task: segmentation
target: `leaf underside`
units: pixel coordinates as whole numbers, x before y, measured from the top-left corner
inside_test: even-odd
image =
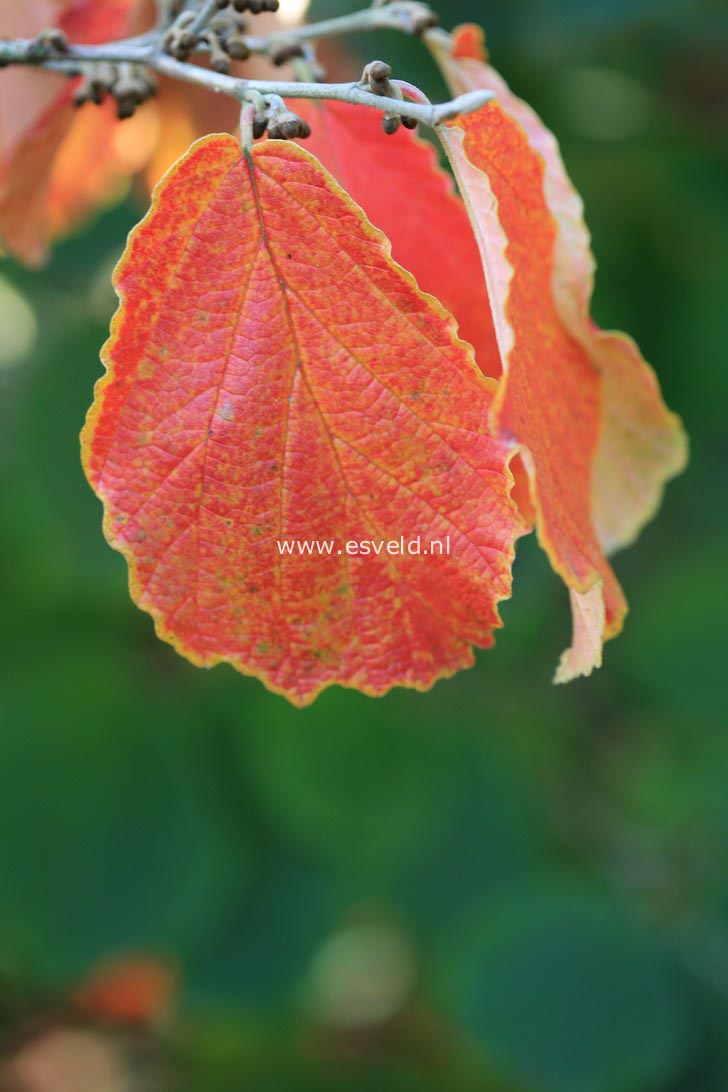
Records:
[[[543,161],[530,149],[522,129],[494,102],[480,112],[461,119],[447,127],[443,137],[466,196],[480,243],[504,366],[505,380],[501,383],[492,414],[494,432],[522,446],[531,478],[539,538],[555,567],[572,591],[582,595],[601,582],[605,608],[605,637],[619,632],[627,608],[622,592],[598,542],[591,515],[591,477],[601,420],[601,379],[581,345],[572,336],[559,315],[551,289],[556,229],[543,195]]]
[[[495,92],[497,103],[476,115],[456,120],[442,135],[461,184],[480,246],[505,374],[493,415],[494,429],[525,447],[539,536],[555,568],[570,587],[574,620],[574,645],[562,658],[556,681],[588,673],[601,663],[601,643],[620,631],[627,605],[605,555],[631,542],[656,511],[666,482],[686,466],[688,445],[679,419],[665,407],[655,376],[630,337],[600,330],[589,316],[595,266],[580,199],[567,176],[556,140],[529,106],[515,96],[497,72],[487,64],[481,28],[466,25],[450,36],[436,35],[430,43],[454,94],[480,89]]]

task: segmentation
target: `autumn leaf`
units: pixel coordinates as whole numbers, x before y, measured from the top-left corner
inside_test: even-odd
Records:
[[[62,0],[57,5],[60,9],[60,25],[70,41],[77,42],[98,43],[112,40],[121,37],[131,26],[133,20],[146,18],[147,14],[145,0]]]
[[[63,77],[21,66],[11,66],[0,73],[0,162],[4,165],[11,159],[26,134],[34,128],[66,85],[66,81]],[[14,0],[0,0],[0,38],[34,38],[43,30],[56,25],[59,12],[59,4],[50,0],[39,0],[32,4],[19,4]]]
[[[33,268],[46,262],[50,243],[78,228],[90,214],[119,200],[128,189],[132,176],[143,170],[149,191],[196,139],[210,132],[232,131],[239,123],[240,107],[228,96],[213,96],[209,91],[162,77],[157,101],[145,103],[132,118],[119,124],[110,101],[100,110],[90,105],[74,111],[72,104],[75,83],[52,73],[19,66],[4,71],[0,85],[0,238],[9,252]],[[150,0],[40,0],[28,6],[0,0],[0,35],[12,38],[32,38],[48,27],[60,26],[71,42],[88,44],[106,41],[146,29],[155,12]],[[267,58],[254,55],[242,66],[234,63],[231,73],[251,79],[293,78],[286,66],[276,67]],[[256,17],[256,32],[263,36],[282,30],[280,16],[264,12]]]
[[[82,221],[91,209],[103,207],[121,199],[128,188],[130,178],[146,165],[157,144],[159,136],[159,119],[155,109],[141,109],[121,125],[116,117],[114,101],[108,99],[100,106],[88,105],[76,111],[76,115],[56,158],[47,198],[46,214],[51,237],[58,237]]]
[[[151,154],[155,133],[153,111],[133,121],[124,138],[119,135],[120,126],[109,107],[91,119],[92,106],[76,112],[72,105],[75,82],[49,72],[15,67],[0,73],[0,237],[7,248],[28,265],[38,266],[46,259],[49,241],[73,228],[91,208],[107,203],[131,170],[136,170]],[[58,26],[76,43],[93,43],[118,37],[126,31],[135,11],[134,0],[107,0],[100,2],[45,2],[23,5],[0,0],[0,36],[31,38],[52,26]]]
[[[597,539],[591,516],[591,478],[601,419],[601,376],[560,318],[551,288],[557,230],[543,197],[543,162],[530,147],[522,130],[495,102],[444,127],[442,137],[468,205],[481,249],[504,373],[490,417],[495,434],[520,446],[531,480],[538,536],[554,567],[577,597],[598,586],[604,601],[604,638],[618,634],[627,608],[623,594]],[[572,677],[576,662],[587,673],[600,662],[601,651],[590,663],[580,639],[580,651],[567,653],[556,675],[560,682]],[[583,630],[575,625],[575,642]],[[579,605],[574,618],[584,613]]]
[[[453,318],[391,259],[388,243],[312,155],[292,144],[268,140],[245,155],[229,136],[213,136],[198,142],[158,187],[150,213],[132,236],[114,279],[122,302],[103,356],[107,368],[81,438],[87,478],[106,505],[105,534],[129,561],[132,598],[155,618],[158,633],[196,664],[208,666],[225,661],[302,705],[333,682],[379,695],[395,685],[423,688],[473,662],[471,645],[489,646],[499,622],[497,603],[509,594],[514,541],[525,529],[510,499],[509,452],[484,429],[496,387],[477,370],[469,347],[456,338]],[[348,556],[346,542],[415,540],[450,540],[450,554]],[[297,553],[296,542],[333,542],[332,553]]]
[[[28,135],[5,181],[0,207],[0,232],[8,249],[31,266],[39,266],[47,258],[47,241],[63,236],[80,225],[92,211],[112,204],[125,194],[131,177],[146,164],[156,145],[159,133],[159,123],[156,109],[142,109],[122,124],[117,120],[114,103],[109,99],[100,106],[88,104],[78,110],[53,108],[36,136]]]
[[[528,104],[516,97],[496,70],[489,66],[482,29],[468,24],[455,30],[450,40],[439,34],[432,36],[435,52],[454,94],[482,88],[493,91],[501,108],[522,127],[531,148],[543,158],[545,200],[557,226],[552,287],[560,317],[602,375],[602,411],[600,437],[595,458],[592,499],[594,524],[601,544],[608,554],[631,543],[659,508],[666,482],[684,469],[687,461],[687,441],[679,418],[665,407],[654,372],[644,360],[635,342],[624,334],[601,331],[589,317],[594,283],[595,264],[582,203],[566,172],[556,139]]]
[[[403,126],[394,135],[383,135],[380,122],[370,112],[349,104],[330,101],[295,100],[290,107],[308,122],[312,131],[305,144],[361,207],[373,224],[381,229],[391,242],[393,259],[414,275],[421,289],[432,294],[457,318],[460,336],[473,345],[477,364],[485,375],[496,378],[501,374],[501,361],[490,311],[480,255],[465,206],[439,163],[433,146]],[[529,495],[527,476],[519,455],[510,463],[515,482],[512,496],[525,519],[532,524],[535,516]]]
[[[434,147],[404,127],[390,137],[383,134],[379,117],[350,103],[293,100],[290,107],[310,124],[312,132],[305,145],[324,165],[371,220],[391,241],[393,258],[415,276],[420,288],[436,297],[458,320],[460,336],[474,346],[477,364],[485,374],[496,378],[500,373],[500,359],[489,309],[483,305],[486,289],[479,251],[463,203],[455,193],[451,178],[440,168]]]
[[[495,91],[498,104],[473,117],[459,119],[442,134],[466,197],[480,245],[506,373],[493,415],[494,428],[522,446],[530,471],[540,540],[571,591],[575,641],[558,668],[557,682],[586,674],[601,663],[601,641],[619,633],[627,606],[604,552],[632,540],[658,505],[665,481],[684,467],[686,442],[678,420],[663,405],[656,380],[630,338],[597,330],[589,315],[594,267],[580,201],[564,172],[556,142],[528,107],[513,96],[479,51],[475,29],[467,28],[452,40],[452,53],[442,49],[443,35],[431,37],[455,92],[482,88]]]

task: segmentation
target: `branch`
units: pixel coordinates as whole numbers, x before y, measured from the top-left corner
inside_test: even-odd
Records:
[[[401,99],[376,95],[355,83],[329,84],[278,81],[246,80],[220,74],[159,54],[152,66],[160,73],[205,87],[211,90],[228,94],[243,102],[250,94],[275,95],[286,98],[339,101],[373,108],[391,115],[410,117],[433,127],[459,115],[476,111],[494,98],[494,93],[487,91],[472,91],[446,103],[436,105],[415,103]]]
[[[186,29],[191,33],[196,35],[206,28],[209,22],[218,11],[216,0],[206,0],[201,5],[200,9],[191,21],[186,25]]]
[[[249,80],[215,72],[191,63],[179,61],[160,50],[158,37],[147,35],[140,38],[94,46],[71,45],[62,55],[39,44],[37,40],[0,41],[0,65],[19,64],[32,65],[71,76],[82,74],[89,65],[102,63],[143,65],[160,74],[230,96],[243,103],[252,95],[277,95],[283,98],[293,98],[340,101],[372,108],[392,116],[409,117],[432,128],[461,114],[475,112],[495,97],[489,91],[472,91],[449,102],[434,105],[374,94],[357,83],[331,84],[278,81]],[[381,15],[391,9],[368,9],[359,16]]]
[[[372,7],[331,19],[286,29],[267,38],[245,37],[251,52],[265,53],[279,37],[287,40],[310,41],[384,29],[390,29],[416,36],[437,25],[437,19],[428,5],[410,0],[402,0],[380,7]]]
[[[251,53],[269,53],[272,47],[281,40],[304,42],[381,29],[393,29],[411,35],[419,35],[435,27],[437,20],[429,6],[416,0],[399,0],[382,6],[374,6],[346,15],[315,23],[283,28],[266,37],[245,36],[245,42]],[[81,60],[115,63],[127,62],[151,64],[152,45],[159,46],[160,33],[158,29],[127,40],[106,43],[98,46],[71,46],[68,55]],[[44,54],[41,40],[9,40],[0,38],[0,65],[34,63],[43,64],[44,60],[62,59],[57,53],[54,57],[46,44]],[[194,17],[189,9],[184,10],[177,18],[184,21],[185,28],[194,34],[205,28],[217,12],[216,0],[199,0],[201,6]],[[170,23],[174,0],[156,0],[160,26]],[[206,52],[202,45],[198,51]]]
[[[157,12],[157,27],[159,31],[164,31],[174,20],[174,0],[155,0],[155,5]]]

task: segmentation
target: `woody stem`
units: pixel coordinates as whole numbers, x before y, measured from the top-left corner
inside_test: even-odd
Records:
[[[162,51],[158,37],[151,35],[137,39],[94,46],[71,45],[63,54],[46,49],[35,40],[0,41],[0,66],[15,64],[31,65],[72,76],[82,74],[88,66],[102,62],[117,64],[126,63],[145,66],[160,74],[230,96],[243,103],[251,93],[303,99],[332,100],[370,107],[390,115],[412,118],[429,126],[436,126],[459,115],[477,111],[495,96],[489,91],[473,91],[445,103],[434,105],[374,94],[357,83],[330,84],[283,81],[248,80],[216,72],[186,61],[179,61]],[[368,9],[374,14],[380,14],[391,9]]]

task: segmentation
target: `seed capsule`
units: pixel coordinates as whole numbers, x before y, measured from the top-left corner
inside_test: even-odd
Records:
[[[106,93],[106,89],[98,89],[93,86],[89,80],[84,80],[75,92],[73,99],[74,106],[79,107],[89,102],[93,102],[97,105],[101,105]]]
[[[379,61],[373,61],[367,66],[368,80],[381,80],[390,78],[392,74],[392,69],[390,65],[385,62]]]
[[[228,54],[232,59],[241,61],[247,59],[250,55],[250,50],[244,38],[237,34],[230,34],[224,41],[224,46]]]
[[[391,87],[389,82],[389,78],[392,74],[392,67],[385,62],[376,60],[367,64],[364,69],[361,84],[368,85],[372,93],[388,97],[391,97]]]
[[[117,73],[112,65],[104,62],[97,65],[88,74],[87,81],[94,93],[93,101],[100,103],[104,97],[112,88],[117,78]]]
[[[201,40],[207,44],[210,51],[210,63],[213,70],[226,75],[230,70],[230,58],[217,34],[212,31],[207,31],[201,36]]]
[[[277,114],[268,124],[268,133],[271,138],[284,140],[288,139],[305,138],[310,135],[310,128],[304,120],[294,113],[286,110]]]
[[[301,119],[296,115],[292,113],[283,113],[277,119],[277,127],[284,139],[295,139],[299,134],[301,127]]]
[[[165,51],[178,60],[183,62],[187,60],[198,44],[198,38],[189,31],[183,28],[173,27],[166,34],[164,40],[164,47]]]
[[[194,49],[198,43],[196,36],[191,31],[183,29],[177,34],[177,40],[180,47],[190,51]]]
[[[300,58],[305,56],[305,50],[301,43],[294,41],[279,41],[271,46],[269,53],[269,57],[273,64],[277,66],[281,65],[294,58]]]

